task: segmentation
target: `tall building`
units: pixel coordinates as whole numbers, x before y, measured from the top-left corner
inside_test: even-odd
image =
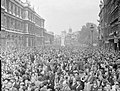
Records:
[[[107,47],[108,49],[108,45],[111,49],[112,48],[116,50],[119,49],[120,51],[120,0],[103,0],[103,3],[101,0],[100,8],[100,12],[99,14],[100,20],[99,24],[101,33],[103,33],[103,37],[102,41],[104,42],[105,49]]]
[[[43,32],[45,31],[44,26],[44,24],[45,20],[39,15],[38,15],[28,2],[23,3],[22,1],[18,0],[1,0],[1,23],[0,40],[0,46],[2,50],[3,51],[7,49],[16,48],[31,47],[42,45],[44,43],[44,39]]]

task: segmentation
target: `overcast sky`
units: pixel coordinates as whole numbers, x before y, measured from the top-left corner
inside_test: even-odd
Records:
[[[28,0],[30,1],[33,6],[34,4],[35,9],[39,14],[39,15],[45,19],[45,29],[46,27],[47,31],[51,31],[55,33],[55,34],[59,34],[64,30],[68,31],[69,27],[71,27],[73,31],[80,31],[82,26],[83,24],[84,26],[87,22],[91,22],[94,23],[98,25],[97,19],[99,19],[98,15],[99,11],[99,4],[100,0]],[[24,1],[26,0],[22,0]]]

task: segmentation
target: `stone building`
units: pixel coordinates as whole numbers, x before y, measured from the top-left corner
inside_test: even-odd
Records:
[[[36,46],[43,45],[44,41],[44,38],[43,33],[45,29],[44,28],[44,24],[45,20],[39,15],[38,15],[28,2],[23,3],[22,1],[18,0],[1,0],[1,23],[0,40],[0,46],[2,50],[3,51],[7,49],[17,48],[19,49],[25,47],[32,47]]]
[[[116,50],[119,49],[120,51],[120,0],[103,0],[103,3],[101,0],[100,8],[100,12],[99,14],[100,20],[99,24],[100,28],[99,28],[102,34],[103,34],[103,38],[102,40],[104,43],[105,48],[109,46],[109,48],[112,48]]]

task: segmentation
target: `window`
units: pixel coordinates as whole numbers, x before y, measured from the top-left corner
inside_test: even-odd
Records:
[[[19,22],[19,29],[21,32],[21,22]]]
[[[20,14],[20,18],[21,16],[21,9],[20,7],[20,13],[19,11]]]
[[[18,15],[18,6],[16,6],[16,15]]]
[[[24,23],[23,21],[22,24],[22,30],[24,33],[24,27],[25,29]]]
[[[16,28],[16,19],[15,21],[15,30]]]
[[[33,23],[34,21],[34,13],[33,15],[32,19],[33,17]]]
[[[32,14],[31,12],[30,20],[32,21]]]
[[[21,11],[21,15],[24,20],[25,17],[25,10],[23,8]]]
[[[28,12],[28,19],[30,19],[30,12]]]
[[[30,15],[29,16],[29,20],[31,20],[31,12],[29,13]]]
[[[41,20],[41,25],[42,29],[44,26],[44,22],[45,21]]]
[[[31,14],[31,21],[33,21],[33,14]]]
[[[11,12],[13,15],[13,3],[11,1]]]
[[[20,7],[18,7],[18,15],[20,18]]]
[[[11,2],[9,2],[9,11],[11,14]]]
[[[21,9],[21,18],[23,18],[23,9]]]
[[[2,0],[4,1],[4,6],[7,11],[7,4],[6,0]]]
[[[15,14],[15,4],[13,4],[13,14]]]
[[[13,18],[9,18],[10,28],[11,30],[12,27],[12,23],[11,25],[12,19]]]
[[[19,21],[17,21],[17,31],[19,28]]]
[[[29,12],[27,11],[25,11],[25,18],[28,19],[29,17]]]
[[[11,27],[13,30],[13,19],[11,17]]]
[[[1,18],[3,26],[5,26],[5,19],[4,21],[5,15],[3,14],[2,18]]]
[[[29,33],[28,32],[28,24],[26,22],[25,27],[25,32]]]
[[[17,15],[17,6],[15,4],[15,15]]]
[[[9,2],[11,1],[6,0],[6,7],[8,13],[9,11]]]
[[[23,22],[21,22],[21,30],[23,30]]]
[[[22,22],[20,22],[20,29],[22,32],[22,26],[23,28],[22,23]]]
[[[15,24],[15,29],[18,29],[18,24],[17,26],[18,23],[16,19]]]
[[[13,27],[15,30],[15,20],[13,18]]]
[[[11,18],[7,17],[7,26],[8,30],[10,26],[10,19]]]
[[[18,28],[20,31],[20,22],[18,20]]]

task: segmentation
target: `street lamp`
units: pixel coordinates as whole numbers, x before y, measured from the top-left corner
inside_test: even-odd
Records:
[[[93,45],[93,36],[94,26],[92,24],[90,27],[90,30],[92,34],[92,47]]]

